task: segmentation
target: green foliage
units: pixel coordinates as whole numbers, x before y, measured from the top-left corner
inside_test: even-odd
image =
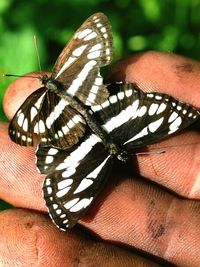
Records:
[[[6,73],[23,74],[32,71],[38,70],[38,65],[33,40],[34,33],[38,37],[39,49],[43,70],[51,70],[54,63],[58,55],[73,33],[83,22],[87,17],[96,12],[104,12],[110,19],[113,29],[115,49],[115,60],[125,57],[134,53],[149,50],[161,50],[179,53],[196,59],[200,59],[199,46],[200,48],[200,36],[199,32],[200,26],[200,0],[194,0],[110,0],[59,0],[55,1],[43,0],[36,0],[32,1],[22,0],[1,0],[0,3],[0,73]],[[0,105],[2,100],[6,88],[12,79],[4,77],[0,79]],[[2,109],[0,107],[0,119],[5,120]]]

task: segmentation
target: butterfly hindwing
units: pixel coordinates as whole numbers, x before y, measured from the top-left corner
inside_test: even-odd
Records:
[[[98,137],[94,134],[90,134],[78,145],[76,145],[69,149],[65,150],[48,147],[39,147],[37,154],[37,167],[39,168],[40,172],[47,175],[44,182],[43,191],[45,201],[52,219],[57,226],[63,230],[73,227],[77,222],[85,213],[93,201],[98,195],[106,181],[111,168],[112,162],[113,161],[107,150]]]
[[[64,87],[64,92],[57,90],[60,95],[68,93],[71,97],[75,96],[85,104],[90,105],[103,102],[108,96],[108,92],[106,88],[103,84],[103,80],[99,72],[99,68],[110,63],[112,59],[113,50],[111,26],[106,16],[101,13],[96,13],[87,19],[76,32],[67,46],[63,50],[56,62],[51,77],[61,83]]]
[[[34,134],[39,136],[42,144],[51,144],[55,146],[66,148],[78,142],[79,138],[84,134],[85,130],[85,123],[84,119],[71,108],[66,101],[44,87],[42,87],[31,94],[21,106],[11,121],[9,127],[9,134],[12,140],[17,143],[24,146],[32,146],[34,143]]]
[[[167,137],[172,134],[185,128],[197,120],[200,115],[199,111],[187,104],[181,102],[165,94],[155,93],[145,93],[138,89],[127,83],[117,83],[113,86],[119,87],[119,92],[115,95],[110,96],[108,100],[101,105],[92,107],[95,115],[100,120],[103,127],[117,144],[123,145],[125,149],[132,150],[135,148],[142,147],[151,144]]]

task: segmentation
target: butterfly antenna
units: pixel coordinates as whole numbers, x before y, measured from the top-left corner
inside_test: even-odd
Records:
[[[35,48],[38,61],[38,64],[40,72],[42,71],[41,67],[41,63],[39,53],[38,47],[38,43],[36,35],[34,35],[34,44]]]
[[[161,147],[157,150],[152,150],[141,152],[132,153],[131,155],[157,155],[166,153],[166,150],[170,148],[174,148],[186,146],[197,145],[200,143],[198,142],[193,142],[191,143],[186,143],[175,145],[170,145]]]
[[[3,77],[19,77],[32,78],[37,78],[38,80],[38,77],[37,76],[25,75],[9,74],[2,74]]]
[[[139,152],[133,153],[136,155],[158,155],[162,154],[166,152],[165,150],[151,150],[153,151]]]

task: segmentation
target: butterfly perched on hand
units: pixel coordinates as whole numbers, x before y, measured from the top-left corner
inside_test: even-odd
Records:
[[[167,95],[158,93],[145,93],[127,83],[117,83],[112,85],[116,90],[118,87],[118,93],[110,96],[105,102],[99,105],[91,107],[92,118],[100,124],[103,131],[107,132],[108,138],[107,143],[103,142],[101,138],[89,129],[86,134],[79,143],[68,149],[61,149],[49,146],[39,146],[36,153],[37,159],[36,164],[40,172],[46,175],[43,187],[43,193],[50,216],[55,224],[63,231],[74,226],[77,222],[86,212],[97,196],[98,196],[106,182],[115,158],[125,161],[134,153],[134,149],[143,147],[156,142],[169,136],[185,128],[200,118],[200,113],[194,108]]]
[[[87,19],[75,33],[69,43],[62,51],[55,64],[50,78],[45,75],[39,78],[43,86],[30,95],[20,107],[11,121],[9,127],[9,135],[12,140],[18,144],[25,146],[32,146],[34,143],[34,134],[39,135],[41,144],[51,144],[57,147],[67,148],[78,142],[79,138],[84,135],[86,124],[84,118],[78,113],[71,100],[73,98],[77,99],[84,105],[90,106],[103,103],[108,98],[109,94],[106,88],[103,84],[103,80],[99,72],[100,68],[110,63],[112,58],[113,50],[111,26],[106,16],[101,13],[96,13]]]

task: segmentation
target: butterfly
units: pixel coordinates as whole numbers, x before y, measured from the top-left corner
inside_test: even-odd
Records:
[[[45,174],[46,176],[43,186],[43,194],[49,214],[56,226],[63,230],[73,227],[86,212],[95,199],[99,194],[107,181],[115,158],[124,162],[133,154],[135,149],[140,148],[159,141],[185,128],[197,120],[200,116],[199,111],[187,104],[181,102],[165,94],[157,93],[145,93],[128,83],[116,83],[109,86],[111,92],[113,87],[117,89],[117,93],[109,96],[109,98],[100,105],[92,106],[90,110],[93,120],[97,121],[102,129],[107,135],[107,140],[102,140],[95,132],[88,128],[85,135],[77,144],[70,148],[66,149],[57,148],[50,146],[39,146],[36,153],[36,164],[41,174]]]
[[[77,105],[88,106],[100,104],[104,102],[109,95],[107,88],[103,84],[103,79],[100,74],[100,68],[110,63],[112,59],[113,49],[111,26],[106,16],[102,13],[96,13],[87,19],[75,33],[70,41],[62,51],[57,60],[52,71],[51,78],[46,75],[39,78],[43,86],[30,95],[24,102],[18,110],[11,121],[9,127],[9,136],[15,142],[23,146],[32,146],[34,143],[34,134],[39,135],[41,144],[50,144],[58,147],[67,148],[78,142],[78,141],[84,134],[86,125],[86,121],[77,110]]]

